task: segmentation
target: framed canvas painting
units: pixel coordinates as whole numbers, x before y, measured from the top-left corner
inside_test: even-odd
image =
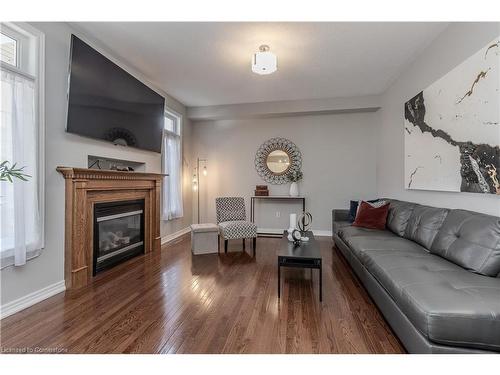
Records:
[[[500,195],[500,127],[499,123],[500,115],[500,37],[487,44],[480,50],[438,80],[409,100],[404,104],[405,164],[405,188],[412,189],[481,193]]]

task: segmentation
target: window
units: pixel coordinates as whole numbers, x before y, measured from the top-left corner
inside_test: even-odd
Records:
[[[4,62],[17,67],[17,39],[12,38],[3,31],[0,34],[0,61]]]
[[[1,45],[0,72],[1,76],[0,109],[1,120],[0,127],[0,161],[8,161],[10,166],[15,163],[18,167],[24,167],[24,172],[30,176],[27,182],[15,179],[11,182],[0,181],[0,260],[1,268],[12,265],[20,266],[30,259],[39,255],[43,246],[43,205],[44,163],[43,144],[44,140],[43,101],[43,84],[44,80],[43,67],[43,34],[29,25],[23,24],[0,23]]]
[[[182,182],[181,131],[181,126],[182,120],[181,116],[170,110],[166,110],[165,116],[162,152],[162,165],[163,173],[168,174],[164,179],[163,190],[163,205],[162,216],[163,220],[170,220],[183,217]]]

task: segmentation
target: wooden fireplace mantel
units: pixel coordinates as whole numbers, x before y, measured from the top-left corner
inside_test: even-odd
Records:
[[[57,171],[61,173],[65,179],[65,281],[67,289],[75,289],[85,286],[91,282],[93,271],[93,230],[94,204],[98,203],[140,199],[144,199],[144,233],[145,253],[153,251],[159,251],[161,245],[160,230],[160,204],[161,184],[164,174],[87,169],[83,168],[57,167]]]

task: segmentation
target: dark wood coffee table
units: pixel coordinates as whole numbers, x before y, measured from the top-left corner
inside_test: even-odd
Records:
[[[300,268],[319,269],[319,300],[322,301],[322,259],[319,244],[315,239],[313,234],[310,230],[302,235],[310,238],[308,242],[302,242],[298,245],[295,245],[287,239],[288,232],[284,231],[278,252],[278,298],[280,298],[281,276],[281,267],[291,267]]]

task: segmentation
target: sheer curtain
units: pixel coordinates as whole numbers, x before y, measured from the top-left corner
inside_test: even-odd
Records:
[[[170,175],[164,178],[163,197],[163,207],[162,220],[169,220],[182,217],[183,213],[182,184],[181,144],[181,136],[165,129],[163,139],[163,148],[162,152],[163,162],[163,173]]]
[[[0,185],[0,256],[1,268],[11,265],[19,266],[25,264],[28,259],[38,256],[42,246],[42,239],[38,197],[38,137],[36,125],[35,98],[35,81],[17,73],[2,68],[1,73],[1,93],[0,160],[7,160],[20,166],[25,166],[24,172],[31,176],[27,182],[14,179],[13,183],[2,181]]]

